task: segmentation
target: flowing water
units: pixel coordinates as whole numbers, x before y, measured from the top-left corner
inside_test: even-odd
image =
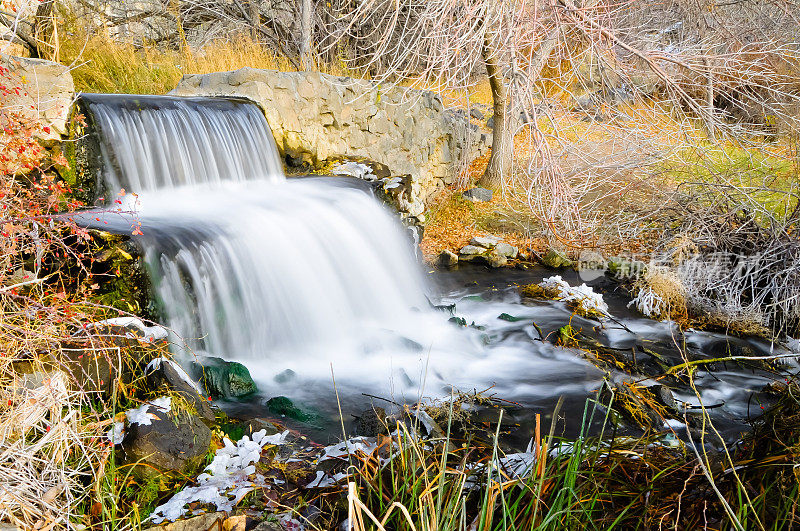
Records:
[[[334,179],[286,179],[267,123],[257,106],[238,100],[90,95],[84,100],[101,136],[106,184],[111,190],[126,189],[123,210],[136,209],[142,230],[141,241],[167,326],[172,329],[176,353],[183,356],[207,354],[245,363],[259,386],[260,395],[244,404],[225,405],[240,415],[261,415],[265,398],[282,395],[317,408],[323,414],[323,429],[336,427],[337,391],[346,417],[364,408],[370,400],[363,393],[402,403],[428,396],[446,396],[451,386],[464,390],[486,390],[519,404],[515,419],[524,424],[534,413],[550,410],[560,395],[568,398],[566,414],[579,423],[585,399],[602,386],[603,375],[577,351],[539,341],[533,321],[547,334],[570,322],[584,328],[610,347],[625,349],[641,343],[677,356],[676,342],[685,342],[698,355],[713,355],[713,346],[727,337],[696,333],[681,336],[671,325],[630,316],[621,300],[612,306],[625,325],[604,325],[574,317],[562,303],[522,304],[515,285],[541,280],[543,272],[489,272],[477,267],[450,273],[426,273],[416,261],[407,235],[394,216],[360,187],[343,186]],[[713,411],[731,431],[741,428],[751,395],[769,381],[769,375],[735,368],[698,375],[703,402],[722,404]],[[429,301],[456,305],[456,313],[477,326],[462,328],[448,322],[449,314],[433,309]],[[769,352],[770,345],[747,342],[757,352]],[[503,312],[522,319],[514,323],[498,318]],[[676,398],[694,404],[699,398],[687,395]]]

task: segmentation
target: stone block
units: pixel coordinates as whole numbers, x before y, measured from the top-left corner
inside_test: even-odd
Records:
[[[69,67],[50,61],[17,57],[0,54],[0,65],[9,70],[3,83],[12,89],[19,88],[19,94],[12,92],[7,95],[3,104],[3,112],[14,112],[39,123],[43,128],[35,135],[44,140],[58,140],[67,133],[67,121],[74,94],[74,85]]]

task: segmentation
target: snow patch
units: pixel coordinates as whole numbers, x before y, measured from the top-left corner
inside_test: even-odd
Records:
[[[601,295],[597,293],[590,287],[585,284],[578,286],[571,286],[558,275],[543,279],[538,285],[548,291],[554,292],[557,300],[576,303],[579,309],[585,312],[592,311],[608,316],[610,315],[608,306],[603,299]]]
[[[345,175],[367,180],[372,181],[376,179],[372,169],[370,166],[355,162],[350,161],[338,164],[331,169],[332,173],[335,175]]]
[[[153,419],[157,419],[158,417],[152,413],[149,412],[149,408],[153,407],[162,412],[167,413],[171,411],[171,398],[165,396],[146,403],[137,408],[130,409],[126,411],[126,418],[130,424],[137,424],[145,426],[151,425]]]
[[[355,437],[340,443],[328,446],[323,449],[323,455],[319,458],[319,462],[331,459],[342,459],[354,454],[358,451],[362,451],[365,455],[369,455],[377,448],[377,444],[371,438],[361,437]]]
[[[250,437],[246,436],[234,444],[227,436],[224,440],[224,448],[218,449],[212,462],[197,479],[197,486],[187,488],[177,493],[164,504],[156,508],[151,516],[151,520],[157,524],[166,520],[173,522],[187,513],[186,505],[197,502],[216,506],[217,511],[230,512],[246,495],[257,487],[269,488],[265,478],[257,472],[254,463],[258,461],[263,447],[269,444],[274,445],[284,444],[290,431],[268,436],[265,430],[259,430]]]
[[[126,338],[142,340],[152,342],[168,338],[168,333],[165,328],[157,325],[150,327],[146,326],[140,319],[133,317],[117,317],[86,325],[85,329],[88,330],[99,328],[115,326],[132,330],[124,334]],[[134,334],[134,330],[138,331],[141,335]]]
[[[120,444],[123,440],[125,435],[124,430],[124,422],[114,422],[111,429],[106,434],[109,441],[114,445]]]

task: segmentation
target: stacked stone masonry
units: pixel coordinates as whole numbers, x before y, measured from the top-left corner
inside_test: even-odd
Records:
[[[484,133],[463,114],[446,109],[438,96],[431,92],[399,87],[387,89],[374,82],[313,72],[283,72],[245,67],[237,71],[185,76],[171,94],[182,96],[236,96],[251,99],[263,108],[281,154],[303,159],[318,167],[330,159],[340,157],[369,159],[387,165],[394,175],[409,175],[411,182],[411,200],[424,202],[447,185],[453,183],[464,164],[487,152],[491,135]]]

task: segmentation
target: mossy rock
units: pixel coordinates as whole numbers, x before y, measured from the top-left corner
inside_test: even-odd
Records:
[[[162,412],[151,407],[150,413],[153,417],[149,425],[127,423],[125,437],[122,444],[123,464],[132,465],[134,477],[150,477],[167,474],[190,475],[197,471],[209,451],[211,443],[211,430],[195,415],[181,415],[171,412]]]
[[[140,248],[127,234],[122,235],[96,230],[89,230],[92,237],[91,263],[89,265],[93,276],[88,282],[97,284],[93,294],[95,301],[158,323],[161,313],[155,301],[154,292]]]
[[[550,249],[541,260],[543,265],[550,268],[555,269],[568,268],[573,266],[573,261],[568,258],[564,253],[555,249]]]
[[[279,415],[307,424],[318,425],[321,419],[320,415],[313,411],[296,406],[291,400],[284,396],[277,396],[268,400],[266,404],[268,409],[272,414]]]
[[[640,277],[646,272],[647,264],[638,260],[631,260],[617,256],[609,258],[608,263],[608,272],[619,279],[629,278],[630,279],[635,279]]]
[[[248,370],[243,364],[236,362],[230,362],[220,358],[203,356],[191,363],[190,370],[191,376],[199,381],[211,397],[218,398],[241,398],[257,392],[257,387]]]

